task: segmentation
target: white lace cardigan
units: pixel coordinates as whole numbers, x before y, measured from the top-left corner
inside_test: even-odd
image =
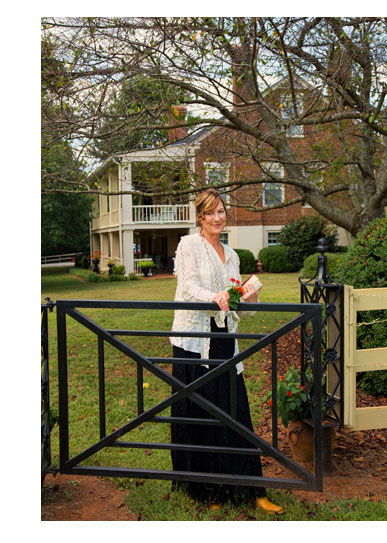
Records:
[[[225,262],[223,263],[216,251],[208,241],[200,234],[186,235],[181,239],[176,252],[174,273],[177,277],[177,285],[175,297],[175,301],[204,302],[212,302],[213,296],[221,290],[225,290],[232,285],[231,278],[240,280],[239,263],[239,258],[236,252],[228,246],[224,245]],[[252,314],[254,312],[216,311],[184,310],[175,310],[172,331],[189,331],[210,332],[210,318],[214,316],[217,326],[224,327],[226,319],[229,333],[235,333],[241,316]],[[200,353],[202,358],[209,359],[210,338],[193,338],[171,337],[170,342],[174,345],[188,351]],[[238,374],[243,370],[243,363],[236,365]],[[238,353],[238,344],[236,339],[234,355]]]

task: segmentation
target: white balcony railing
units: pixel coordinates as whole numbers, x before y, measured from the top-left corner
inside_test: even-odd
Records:
[[[132,206],[132,217],[134,223],[151,223],[158,224],[171,223],[190,222],[191,220],[190,205],[144,205],[140,206]]]

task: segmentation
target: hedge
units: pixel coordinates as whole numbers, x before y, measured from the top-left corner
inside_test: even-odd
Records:
[[[250,274],[255,273],[256,269],[256,261],[253,254],[250,250],[242,249],[235,249],[235,250],[239,257],[240,261],[240,274]]]
[[[378,288],[387,287],[387,218],[382,218],[371,222],[357,237],[347,253],[343,255],[343,259],[337,273],[337,280],[342,283],[351,285],[355,288]],[[357,341],[357,348],[361,349],[387,347],[387,310],[358,312]],[[380,394],[387,395],[387,369],[359,374],[360,386],[365,393],[372,394]]]
[[[83,278],[90,282],[108,282],[127,281],[138,280],[141,279],[134,274],[129,274],[129,276],[126,276],[118,274],[114,274],[107,276],[101,274],[97,274],[93,271],[75,267],[73,268],[69,268],[69,270],[72,274]]]
[[[301,269],[306,258],[315,252],[320,238],[324,237],[326,241],[329,252],[336,252],[337,240],[338,238],[337,227],[332,225],[328,225],[322,217],[316,215],[312,216],[303,216],[296,220],[291,220],[289,224],[284,226],[281,230],[279,236],[279,242],[288,248],[287,255],[293,271],[297,271]]]
[[[275,246],[267,247],[260,250],[258,254],[258,259],[262,264],[263,270],[272,273],[282,273],[287,272],[291,270],[291,266],[287,254],[287,248],[282,245],[277,245]]]
[[[336,280],[335,278],[345,254],[346,253],[324,253],[327,258],[327,267],[329,276],[334,280]],[[311,255],[305,259],[303,267],[301,271],[301,275],[306,278],[312,278],[315,274],[317,270],[318,257],[321,256],[320,253],[316,253]]]

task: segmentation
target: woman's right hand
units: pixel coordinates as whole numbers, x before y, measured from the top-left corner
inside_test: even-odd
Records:
[[[212,301],[217,304],[222,311],[229,311],[229,302],[228,304],[229,298],[229,293],[226,291],[221,291],[214,295]]]

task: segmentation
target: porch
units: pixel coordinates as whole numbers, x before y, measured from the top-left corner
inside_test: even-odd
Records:
[[[190,233],[189,228],[178,228],[171,226],[167,228],[157,227],[151,229],[145,225],[142,227],[137,227],[133,234],[133,265],[135,273],[141,273],[141,269],[139,269],[138,262],[148,260],[153,261],[155,265],[152,270],[152,274],[158,274],[165,273],[172,274],[174,267],[174,257],[179,242],[182,236]]]
[[[139,266],[140,261],[154,262],[151,274],[173,274],[175,251],[182,236],[192,233],[191,228],[171,222],[166,224],[161,222],[161,213],[159,213],[159,222],[151,222],[151,214],[143,216],[144,222],[137,223],[135,229],[131,228],[113,231],[92,233],[92,249],[101,252],[100,263],[100,269],[105,271],[108,267],[108,262],[114,262],[118,265],[123,264],[127,273],[141,274],[142,272]],[[138,206],[143,207],[166,208],[175,206]],[[170,210],[159,210],[165,212]],[[154,216],[154,221],[158,220]],[[150,219],[147,223],[146,218]]]

